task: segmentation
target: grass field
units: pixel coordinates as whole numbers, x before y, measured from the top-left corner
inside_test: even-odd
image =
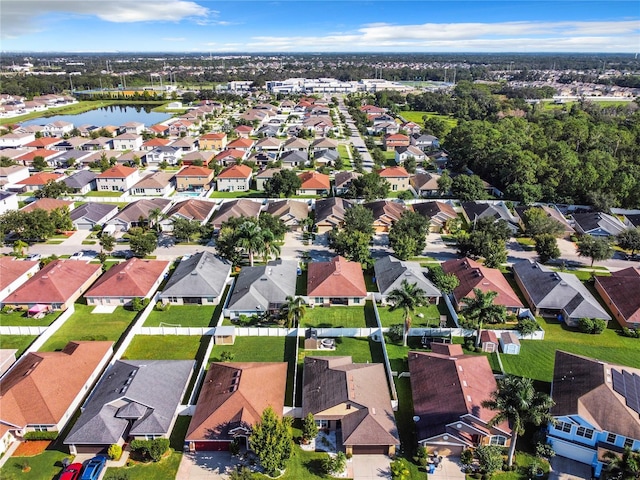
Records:
[[[0,477],[3,480],[50,480],[57,477],[62,468],[61,460],[69,455],[56,450],[45,450],[44,452],[32,457],[13,457],[9,459],[0,471]],[[32,469],[28,472],[23,472],[22,469],[26,462]]]
[[[306,313],[301,321],[301,325],[306,327],[327,328],[333,327],[346,328],[365,328],[367,324],[365,317],[365,308],[358,306],[339,306],[337,307],[323,307],[307,308]]]
[[[281,480],[324,480],[334,478],[324,474],[322,470],[322,461],[328,454],[320,452],[310,452],[302,450],[299,446],[294,446],[291,457],[287,465],[286,472],[277,479]],[[262,474],[255,474],[253,478],[266,479],[272,478]]]
[[[264,193],[256,190],[249,190],[247,191],[223,192],[215,191],[208,194],[207,193],[207,197],[212,198],[259,198],[264,197]]]
[[[109,191],[91,191],[86,193],[84,196],[87,197],[121,197],[124,193],[125,192]]]
[[[136,360],[194,360],[200,347],[203,337],[197,336],[171,335],[136,335],[125,352],[122,358]]]
[[[158,327],[162,323],[170,325],[178,325],[182,327],[206,327],[212,325],[214,321],[218,321],[219,309],[213,306],[192,305],[182,306],[177,306],[173,305],[166,311],[159,311],[153,310],[143,325],[149,327]],[[213,314],[218,310],[218,315]],[[222,302],[219,307],[222,308]]]
[[[28,317],[26,311],[17,311],[7,314],[4,313],[0,314],[0,326],[48,326],[63,313],[59,311],[52,312],[44,316],[44,318],[38,319]]]
[[[75,312],[43,346],[40,351],[52,351],[62,349],[69,341],[76,340],[109,340],[117,342],[138,313],[119,307],[111,314],[92,314],[91,311],[96,307],[79,304],[75,304]]]
[[[401,111],[400,115],[408,121],[412,121],[422,126],[424,122],[422,117],[426,115],[429,118],[435,117],[440,118],[445,121],[449,128],[454,128],[457,124],[457,120],[451,117],[444,115],[438,114],[434,112],[412,111]]]
[[[411,315],[412,321],[412,327],[438,327],[441,312],[438,305],[430,304],[431,305],[419,307],[416,309],[416,313]],[[404,311],[401,309],[390,311],[389,307],[385,306],[379,306],[378,311],[381,321],[382,327],[390,327],[391,325],[404,323]],[[423,315],[422,319],[417,315]]]
[[[340,337],[335,339],[336,350],[304,350],[304,339],[299,339],[299,361],[301,364],[306,356],[351,356],[354,363],[365,363],[375,361],[380,361],[381,355],[380,344],[366,338]],[[380,350],[379,355],[377,350]]]
[[[285,337],[236,337],[235,345],[217,345],[213,347],[209,360],[212,361],[221,361],[220,356],[223,351],[228,351],[234,354],[233,362],[280,362],[284,360],[285,346]]]
[[[16,358],[22,355],[22,354],[37,337],[38,336],[22,335],[2,335],[0,341],[0,345],[2,349],[17,349]]]
[[[131,467],[107,468],[104,478],[106,480],[113,478],[123,478],[115,476],[118,472],[126,472],[128,480],[175,480],[183,453],[173,452],[158,463],[151,462],[142,464],[137,464]]]

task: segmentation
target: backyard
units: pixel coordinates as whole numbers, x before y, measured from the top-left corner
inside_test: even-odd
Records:
[[[22,335],[2,335],[1,342],[2,349],[17,349],[16,358],[22,355],[22,354],[37,337],[38,336]]]
[[[327,328],[356,328],[375,327],[376,323],[372,308],[371,309],[360,306],[338,306],[334,307],[319,307],[311,308],[307,307],[306,312],[300,323],[304,327]]]
[[[203,342],[206,344],[211,337],[176,335],[136,335],[123,355],[122,359],[141,360],[194,360]]]
[[[50,480],[56,477],[62,469],[62,465],[61,461],[70,455],[51,449],[30,457],[11,457],[0,470],[0,477],[4,480]],[[23,468],[27,464],[30,468],[30,472],[24,472]]]
[[[446,123],[449,128],[454,128],[457,124],[457,120],[451,117],[444,115],[438,114],[434,112],[414,111],[401,111],[400,114],[405,120],[414,122],[422,126],[424,123],[423,117],[426,116],[429,118],[440,118]]]
[[[442,301],[440,305],[430,304],[426,306],[421,306],[416,309],[416,313],[411,315],[412,321],[412,327],[416,328],[423,327],[439,327],[440,315],[448,315],[447,309],[445,304]],[[382,327],[389,327],[395,324],[404,324],[404,312],[401,308],[390,312],[389,306],[378,306],[378,311]]]
[[[9,313],[0,313],[0,326],[48,326],[64,312],[61,311],[57,311],[46,314],[44,317],[39,319],[28,316],[26,311],[19,310]]]
[[[117,307],[113,313],[107,314],[92,314],[91,312],[96,307],[79,304],[74,304],[75,312],[43,346],[40,350],[45,351],[61,350],[70,341],[75,340],[79,341],[86,340],[110,340],[116,342],[118,341],[139,312],[126,310],[122,307]]]
[[[218,319],[222,309],[222,302],[217,306],[191,305],[181,306],[171,305],[168,310],[164,311],[153,310],[144,323],[145,327],[173,326],[188,327],[203,327],[214,326]]]

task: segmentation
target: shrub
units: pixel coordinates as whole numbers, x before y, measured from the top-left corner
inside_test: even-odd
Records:
[[[403,340],[404,330],[404,326],[401,324],[395,324],[390,327],[387,334],[388,338],[390,339],[392,343],[398,343]]]
[[[231,455],[238,455],[240,452],[240,445],[236,438],[230,443],[229,447],[229,451]]]
[[[303,443],[307,444],[314,438],[318,435],[318,428],[315,422],[314,415],[310,412],[303,420],[302,431],[302,439]]]
[[[578,327],[579,331],[583,333],[594,334],[601,334],[605,330],[606,326],[606,321],[602,319],[580,318],[578,321]]]
[[[220,357],[223,362],[231,362],[234,358],[235,354],[229,351],[222,351]]]
[[[522,335],[528,335],[533,333],[537,331],[539,327],[536,321],[529,318],[522,318],[518,320],[517,330],[518,329]]]
[[[474,455],[472,450],[467,448],[461,454],[460,459],[461,463],[465,466],[470,466],[473,462]]]
[[[115,470],[111,471],[112,470],[107,470],[107,472],[104,477],[104,480],[129,480],[129,473],[126,471]]]
[[[169,440],[165,438],[159,438],[152,440],[141,440],[135,439],[130,442],[130,449],[144,458],[148,458],[154,462],[156,462],[160,460],[169,447]]]
[[[107,453],[110,459],[113,460],[119,460],[122,454],[122,447],[117,444],[113,444],[109,446]]]
[[[640,338],[640,331],[632,329],[626,328],[628,327],[623,327],[621,333],[621,335],[626,337],[633,338]]]
[[[555,456],[555,452],[552,446],[545,442],[538,442],[535,447],[535,451],[536,455],[540,457],[549,459]]]
[[[54,431],[32,431],[25,433],[24,438],[26,440],[34,440],[32,441],[41,440],[55,440],[60,432]]]
[[[162,301],[158,301],[155,305],[153,310],[165,312],[163,311],[168,311],[171,305],[172,304],[168,303],[164,304]]]
[[[131,310],[134,311],[138,312],[144,310],[145,307],[149,304],[150,300],[147,298],[141,299],[143,298],[136,297],[132,299],[131,304]]]

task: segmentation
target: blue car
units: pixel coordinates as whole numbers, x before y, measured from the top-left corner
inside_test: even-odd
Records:
[[[106,464],[107,458],[103,456],[98,456],[89,460],[85,465],[81,475],[80,480],[97,480],[99,477]]]

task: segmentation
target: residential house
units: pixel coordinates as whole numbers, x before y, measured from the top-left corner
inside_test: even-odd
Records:
[[[540,209],[549,217],[555,220],[564,227],[564,232],[563,237],[568,239],[571,235],[575,234],[575,229],[571,226],[567,220],[559,210],[554,206],[539,205],[534,207],[528,206],[516,206],[515,209],[517,215],[522,219],[524,219],[524,213],[531,208]]]
[[[85,294],[87,305],[97,305],[120,306],[130,305],[133,298],[151,298],[168,272],[171,262],[156,260],[145,260],[134,257],[122,263],[116,264],[103,274]]]
[[[217,305],[222,301],[226,286],[229,282],[232,266],[228,261],[217,256],[210,252],[198,252],[186,259],[181,260],[158,298],[165,304],[182,305]]]
[[[5,185],[9,185],[13,184],[18,183],[23,180],[29,178],[29,168],[23,165],[11,165],[6,167],[0,167],[0,186]]]
[[[431,303],[438,304],[442,295],[440,291],[433,284],[428,278],[428,269],[421,266],[419,262],[406,261],[402,261],[391,255],[388,255],[377,260],[374,265],[375,279],[379,293],[375,295],[376,300],[386,303],[388,295],[394,290],[400,288],[402,283],[406,280],[409,284],[413,284],[422,289]]]
[[[429,454],[441,456],[459,456],[464,449],[485,445],[510,446],[512,431],[506,420],[494,425],[489,425],[495,415],[494,411],[483,406],[483,402],[492,399],[491,395],[498,387],[487,357],[482,355],[464,355],[461,345],[431,343],[432,352],[409,351],[408,357],[415,426],[418,444],[425,447]]]
[[[245,152],[246,155],[251,151],[255,143],[253,139],[247,138],[237,138],[229,143],[226,148],[232,150],[237,150]]]
[[[106,223],[118,213],[118,205],[93,202],[87,202],[71,211],[70,217],[76,230],[92,230],[97,225],[103,225]]]
[[[112,139],[113,148],[116,150],[138,150],[142,148],[143,140],[142,136],[137,134],[129,133],[124,133]]]
[[[255,147],[256,151],[266,151],[278,153],[282,145],[282,141],[278,139],[270,137],[266,137],[257,141]]]
[[[399,147],[407,147],[411,144],[408,136],[401,134],[397,133],[395,134],[388,134],[383,137],[383,144],[386,151],[392,151]]]
[[[185,451],[227,451],[234,440],[243,447],[250,448],[249,439],[253,426],[261,420],[261,416],[266,407],[271,407],[278,416],[282,415],[287,379],[287,362],[228,362],[222,363],[214,362],[210,364],[199,395],[196,407],[187,431],[185,441]]]
[[[315,226],[318,233],[321,234],[328,232],[336,228],[341,228],[344,226],[345,212],[355,204],[353,201],[345,199],[341,197],[331,197],[324,199],[320,199],[315,202]]]
[[[366,203],[364,206],[371,211],[374,219],[373,225],[375,232],[380,233],[389,232],[390,229],[393,223],[399,220],[402,215],[407,209],[403,203],[395,201],[382,200]]]
[[[232,294],[224,311],[225,317],[235,319],[242,315],[262,314],[266,312],[277,312],[286,302],[287,297],[295,295],[298,265],[296,260],[280,260],[270,261],[265,265],[250,267],[243,267],[235,282]]]
[[[330,180],[329,176],[315,171],[307,171],[298,175],[302,183],[297,192],[298,195],[313,195],[324,196],[329,194],[331,189]]]
[[[361,107],[360,106],[360,110],[365,113],[369,115],[370,114],[384,114],[388,111],[384,108],[379,107],[372,105],[365,105]]]
[[[351,171],[340,171],[335,174],[334,183],[334,192],[336,196],[340,196],[345,194],[349,189],[353,180],[363,175],[359,172]]]
[[[337,141],[330,138],[320,138],[313,141],[309,147],[312,152],[316,152],[324,150],[330,150],[337,151],[338,145]]]
[[[255,175],[256,189],[259,191],[264,191],[266,181],[272,178],[275,173],[282,170],[278,168],[268,168],[262,170]]]
[[[377,117],[373,119],[373,126],[366,129],[373,134],[376,135],[380,134],[384,135],[389,134],[398,134],[400,130],[400,125],[393,120],[387,120],[387,115],[382,117]]]
[[[313,161],[315,165],[322,166],[334,166],[340,155],[337,150],[325,149],[327,150],[318,150],[313,153]]]
[[[145,156],[145,161],[147,165],[158,165],[165,162],[170,165],[177,165],[183,157],[184,153],[179,147],[168,145],[164,146],[158,146],[147,152]]]
[[[286,199],[284,200],[268,201],[265,211],[270,214],[280,219],[290,231],[295,231],[302,230],[304,224],[309,214],[309,208],[306,202]]]
[[[120,126],[120,130],[124,133],[137,135],[141,135],[145,130],[145,124],[140,122],[131,121],[124,124]]]
[[[0,137],[0,148],[17,148],[25,146],[31,142],[36,140],[34,132],[22,131],[14,131],[1,136]]]
[[[252,127],[248,125],[240,125],[234,128],[234,132],[241,138],[249,138],[249,137],[253,132],[253,127]]]
[[[27,310],[37,305],[46,306],[48,310],[65,310],[84,294],[87,289],[95,282],[102,272],[101,265],[71,260],[54,260],[35,274],[26,282],[2,300],[2,306],[8,305]]]
[[[47,164],[48,166],[53,167],[56,165],[56,159],[61,156],[63,152],[57,150],[41,149],[36,149],[28,152],[16,158],[15,157],[15,161],[24,165],[31,165],[36,158],[39,157],[43,159]]]
[[[187,153],[182,156],[182,163],[185,165],[192,165],[200,163],[204,166],[208,166],[215,156],[215,153],[212,151],[193,151]]]
[[[497,202],[479,202],[471,201],[461,203],[463,215],[468,223],[473,224],[479,219],[486,218],[493,218],[495,222],[504,221],[514,235],[520,231],[521,227],[521,221],[519,217],[511,212],[505,203],[501,201]]]
[[[525,260],[514,263],[512,268],[515,279],[523,294],[535,315],[552,316],[560,319],[570,326],[576,326],[579,318],[598,318],[608,321],[612,318],[609,315],[596,299],[575,275],[563,272],[557,272],[539,263]]]
[[[72,210],[74,206],[74,202],[70,201],[44,197],[36,200],[30,203],[20,210],[24,212],[29,212],[34,210],[39,209],[49,212],[60,209],[61,210],[63,209]]]
[[[220,228],[223,223],[233,217],[252,217],[257,219],[261,210],[261,203],[252,200],[244,199],[238,199],[223,203],[211,222],[216,230]]]
[[[198,140],[199,144],[199,148],[202,150],[223,150],[226,148],[228,139],[227,138],[227,134],[223,132],[219,132],[217,133],[208,133],[200,136]]]
[[[131,188],[131,194],[134,195],[159,196],[165,196],[170,194],[174,189],[174,174],[161,171],[158,171],[144,177],[134,185]]]
[[[264,168],[271,164],[275,164],[277,160],[277,156],[276,152],[262,151],[251,154],[246,163],[248,164],[251,162],[253,162],[257,168]]]
[[[389,167],[379,171],[378,175],[389,183],[391,192],[395,192],[408,190],[410,186],[410,175],[405,168],[398,166]]]
[[[410,140],[411,145],[418,147],[422,152],[431,150],[440,146],[438,138],[432,135],[425,134],[419,133],[415,133],[411,135]]]
[[[622,327],[636,329],[640,328],[640,270],[634,267],[630,267],[622,270],[611,272],[611,276],[607,277],[601,276],[595,276],[595,287],[609,309]]]
[[[91,191],[95,191],[97,188],[97,184],[96,180],[97,174],[89,170],[81,170],[63,179],[62,182],[75,194],[83,195]]]
[[[464,297],[474,298],[474,289],[477,288],[485,293],[489,291],[497,292],[497,296],[494,299],[493,303],[497,305],[502,305],[506,308],[508,312],[517,314],[524,306],[517,295],[501,272],[497,269],[486,267],[479,263],[469,258],[447,260],[441,265],[446,274],[454,274],[459,280],[459,286],[454,289],[453,293],[455,309],[459,311],[464,307]]]
[[[0,215],[12,210],[18,210],[19,207],[18,196],[16,193],[0,190]]]
[[[67,344],[61,351],[43,352],[32,352],[25,355],[4,375],[0,379],[0,430],[2,437],[0,444],[4,446],[32,431],[50,431],[61,432],[70,420],[111,357],[113,342],[103,341],[74,341]]]
[[[396,164],[400,165],[408,159],[413,158],[418,164],[423,162],[427,157],[425,153],[417,147],[413,145],[410,145],[406,147],[397,147],[395,150],[395,160]]]
[[[182,137],[177,139],[169,144],[169,146],[180,149],[183,153],[187,153],[197,151],[198,147],[198,142],[197,138],[188,136],[190,137]]]
[[[221,152],[214,157],[215,161],[220,164],[226,166],[240,162],[248,157],[249,152],[239,150],[231,149],[226,149]]]
[[[11,256],[2,256],[0,259],[0,300],[5,298],[32,277],[40,268],[39,261],[18,260]]]
[[[150,212],[156,210],[160,210],[163,214],[169,207],[171,200],[163,198],[154,198],[152,199],[143,199],[130,203],[126,206],[116,215],[108,221],[104,228],[107,233],[124,232],[128,231],[133,226],[147,226]]]
[[[307,355],[304,359],[302,405],[302,417],[312,413],[319,428],[337,433],[336,442],[344,447],[347,455],[370,454],[388,455],[393,457],[400,443],[398,431],[395,421],[384,365],[380,363],[353,363],[351,356],[316,357]]]
[[[137,168],[122,166],[117,165],[108,169],[96,177],[96,185],[98,191],[128,191],[139,179],[139,172]]]
[[[167,125],[161,124],[152,125],[149,129],[153,134],[161,136],[165,136],[165,137],[170,135],[170,127]]]
[[[163,147],[168,145],[172,142],[170,139],[155,137],[143,142],[140,150],[147,151],[151,151],[158,147]]]
[[[615,236],[626,230],[630,226],[626,225],[615,216],[600,212],[594,212],[590,213],[575,213],[571,215],[573,219],[576,231],[580,234],[586,234],[601,237]]]
[[[109,150],[113,149],[113,138],[103,137],[97,137],[97,138],[89,140],[81,146],[81,149],[86,151],[99,150]]]
[[[69,168],[76,167],[81,168],[81,165],[84,164],[85,159],[92,156],[91,152],[87,152],[78,150],[65,150],[61,151],[60,155],[55,156],[52,162],[57,167]]]
[[[217,187],[217,191],[226,191],[230,192],[239,191],[246,191],[250,190],[250,185],[253,171],[252,168],[246,165],[233,165],[228,167],[219,173],[216,179]]]
[[[280,161],[283,167],[289,168],[304,167],[308,162],[308,155],[306,151],[289,150],[282,153],[280,157]]]
[[[74,126],[73,123],[65,121],[59,120],[46,124],[42,132],[44,136],[51,137],[63,137],[70,134],[73,130]]]
[[[410,121],[405,123],[401,124],[401,128],[407,132],[410,136],[421,133],[422,129],[422,127],[418,124],[414,122]]]
[[[420,197],[434,197],[440,195],[438,181],[440,179],[440,175],[429,173],[416,173],[410,180],[411,185],[416,194]]]
[[[175,203],[165,214],[165,219],[160,221],[163,231],[173,231],[173,222],[177,219],[183,219],[192,221],[196,221],[203,225],[209,220],[215,209],[216,203],[202,199],[188,199]]]
[[[332,131],[333,127],[333,123],[329,116],[313,116],[303,120],[303,124],[304,128],[311,131],[314,135],[319,136],[317,135],[323,136],[327,135]]]
[[[195,362],[191,360],[117,360],[105,373],[82,408],[82,412],[64,441],[69,447],[71,455],[84,454],[106,454],[109,447],[114,444],[122,446],[133,439],[146,440],[152,438],[169,438],[177,417],[178,408],[185,393],[194,369]]]
[[[50,137],[43,137],[37,138],[35,140],[24,145],[24,148],[31,151],[50,151],[55,150],[55,146],[62,141],[60,138]]]
[[[312,306],[363,305],[367,294],[361,263],[348,261],[343,256],[338,256],[327,262],[308,262],[307,293],[308,298],[307,303]]]
[[[65,151],[75,151],[80,150],[83,145],[89,141],[87,138],[82,137],[72,137],[65,139],[59,142],[52,146],[52,149],[56,150]]]
[[[309,147],[309,143],[306,139],[296,137],[292,137],[285,141],[282,147],[282,152],[295,151],[305,152],[304,153],[308,152]]]
[[[609,459],[606,454],[622,455],[624,448],[640,450],[640,408],[637,395],[640,385],[640,369],[612,364],[596,359],[589,358],[562,351],[556,351],[551,396],[554,402],[551,413],[556,421],[547,428],[547,441],[558,455],[589,465],[593,468],[594,477],[598,478]]]
[[[175,174],[177,189],[179,192],[184,191],[208,191],[211,187],[214,176],[214,171],[206,167],[192,166],[185,167],[177,173]]]

